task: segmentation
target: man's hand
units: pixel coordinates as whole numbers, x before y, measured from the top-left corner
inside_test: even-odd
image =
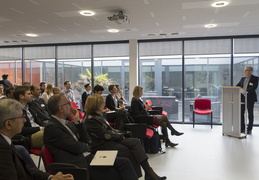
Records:
[[[58,172],[57,174],[51,177],[51,180],[74,180],[73,175],[69,174],[62,174],[62,172]]]

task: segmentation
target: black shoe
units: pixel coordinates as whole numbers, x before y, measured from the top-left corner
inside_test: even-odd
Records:
[[[165,176],[161,177],[156,174],[151,167],[150,170],[149,174],[146,174],[145,176],[145,180],[165,180],[168,178]]]
[[[247,134],[252,134],[252,130],[247,130]]]
[[[171,141],[167,140],[165,143],[165,147],[169,147],[167,146],[171,147],[174,147],[178,145],[178,143],[172,143]]]
[[[184,133],[176,131],[171,131],[171,135],[173,135],[180,136],[184,134]]]

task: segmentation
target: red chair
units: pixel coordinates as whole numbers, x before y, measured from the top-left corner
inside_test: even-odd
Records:
[[[211,128],[212,130],[213,115],[213,111],[211,109],[211,100],[209,99],[195,99],[194,103],[193,112],[193,127],[194,129],[195,121],[195,114],[204,115],[212,114],[211,115]]]
[[[41,155],[45,169],[46,170],[48,165],[52,164],[54,161],[54,160],[50,152],[46,146],[43,146],[41,150]]]
[[[153,104],[151,100],[146,100],[146,104],[149,105],[153,105]],[[168,113],[166,111],[162,111],[162,115],[168,116],[167,115]],[[156,106],[153,107],[148,109],[151,110],[156,110]]]
[[[79,109],[78,105],[74,102],[70,102],[71,107],[73,107],[77,109],[78,109],[79,114],[79,118],[83,120],[84,120],[84,117],[85,113],[81,112]]]
[[[33,155],[39,156],[38,165],[38,170],[40,168],[41,158],[41,149],[30,149],[27,151],[31,154],[35,154]]]
[[[89,175],[89,171],[85,168],[80,168],[72,164],[64,163],[55,163],[53,158],[50,152],[46,146],[43,146],[41,150],[41,156],[43,160],[45,169],[49,174],[55,174],[60,171],[61,172],[64,174],[65,174],[69,173],[73,175],[75,180],[78,179],[82,180],[80,179],[88,180],[90,179]]]

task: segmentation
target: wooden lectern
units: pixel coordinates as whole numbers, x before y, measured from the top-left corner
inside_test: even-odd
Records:
[[[242,104],[241,100],[241,96],[242,88],[235,86],[223,86],[222,89],[222,107],[223,111],[222,115],[223,119],[222,121],[223,135],[227,135],[239,138],[246,138],[246,130],[245,133],[241,133],[241,104]],[[246,119],[247,119],[245,114],[245,124],[247,124]]]

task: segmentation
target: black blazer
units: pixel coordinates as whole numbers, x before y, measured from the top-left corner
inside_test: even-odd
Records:
[[[253,75],[252,75],[248,84],[247,89],[246,91],[248,92],[247,96],[247,100],[248,102],[252,102],[253,103],[257,101],[257,97],[256,90],[258,86],[258,77]],[[242,87],[243,89],[245,79],[247,78],[243,77],[242,77],[238,84],[236,86]],[[245,100],[245,98],[243,94],[241,97],[241,101],[244,102]]]
[[[145,109],[144,103],[141,100],[134,97],[133,97],[131,101],[131,105],[130,112],[133,116],[134,117],[146,115],[148,115],[148,113]]]
[[[29,104],[29,109],[37,114],[38,118],[40,118],[41,121],[44,122],[44,120],[49,120],[51,115],[50,111],[49,110],[47,105],[43,99],[39,98],[40,99],[34,100],[30,103]]]
[[[115,109],[119,107],[116,107],[112,96],[111,95],[110,93],[106,98],[106,107],[108,108],[112,111],[117,110]]]
[[[89,96],[93,93],[89,94],[86,94],[88,93],[84,92],[81,97],[82,102],[85,104],[86,101],[88,97]]]
[[[85,120],[86,126],[90,136],[91,136],[91,142],[90,144],[93,149],[96,147],[101,146],[106,144],[106,142],[117,141],[118,141],[124,138],[124,137],[119,131],[112,128],[105,119],[102,115],[99,115],[95,114],[93,115],[88,115],[88,116]]]
[[[27,166],[22,158],[14,149],[14,147],[10,146],[6,140],[4,139],[2,135],[0,135],[0,179],[3,180],[47,180],[49,176],[50,175],[46,173],[41,171],[36,168]]]
[[[76,165],[79,167],[86,168],[88,165],[86,160],[82,153],[85,152],[89,151],[89,147],[87,143],[89,140],[89,138],[86,127],[85,127],[84,123],[79,124],[75,126],[77,130],[78,134],[78,141],[72,136],[68,129],[57,120],[53,117],[51,117],[47,125],[44,130],[44,134],[43,141],[44,139],[44,144],[50,151],[53,157],[55,162],[60,163],[68,163]]]
[[[24,124],[23,129],[22,127],[22,132],[20,134],[24,136],[28,139],[28,142],[26,143],[30,143],[27,145],[30,146],[31,139],[31,135],[39,131],[40,131],[40,127],[32,127],[32,126],[26,112],[27,111],[23,109],[23,113],[25,117],[26,121]],[[43,122],[39,119],[36,113],[36,112],[33,111],[29,109],[29,110],[34,118],[34,120],[38,125],[43,126]]]

